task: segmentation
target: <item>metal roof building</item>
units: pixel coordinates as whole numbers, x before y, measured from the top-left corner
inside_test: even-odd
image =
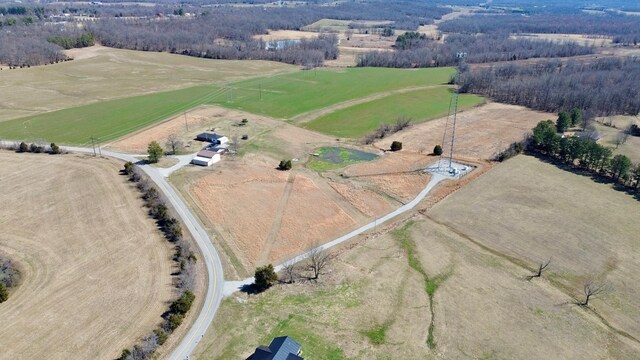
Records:
[[[258,347],[252,355],[246,360],[305,360],[299,356],[301,351],[301,345],[291,338],[287,336],[281,336],[273,339],[269,347],[263,346]]]

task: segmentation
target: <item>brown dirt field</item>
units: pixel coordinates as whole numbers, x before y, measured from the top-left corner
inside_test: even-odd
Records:
[[[615,328],[640,340],[640,306],[636,300],[640,297],[640,290],[635,286],[640,269],[640,262],[635,254],[638,250],[637,234],[640,230],[640,214],[637,200],[625,193],[613,190],[610,184],[594,182],[590,177],[577,175],[541,161],[533,157],[521,155],[502,164],[436,205],[430,212],[430,216],[468,238],[506,256],[510,256],[532,268],[539,262],[552,257],[552,265],[546,277],[553,287],[564,293],[568,301],[582,298],[583,281],[588,278],[608,282],[613,290],[592,301],[592,308]]]
[[[361,214],[354,220],[350,214],[358,211],[351,208],[352,204],[343,198],[330,186],[316,184],[327,180],[316,176],[312,179],[301,169],[284,172],[275,169],[276,160],[260,154],[247,154],[243,158],[223,161],[211,169],[187,168],[190,180],[185,183],[180,179],[178,187],[187,193],[194,205],[225,243],[239,263],[231,265],[251,270],[257,265],[269,262],[278,263],[297,254],[315,243],[330,240],[348,230],[367,217]],[[372,204],[380,206],[375,199]],[[300,231],[304,231],[304,236],[300,237]]]
[[[320,34],[316,32],[301,31],[291,30],[269,30],[269,33],[265,35],[255,35],[254,38],[264,40],[262,41],[284,40],[295,39],[293,40],[302,39],[317,38]]]
[[[237,256],[241,258],[242,265],[248,268],[253,268],[262,252],[273,223],[276,217],[279,201],[283,194],[289,173],[278,171],[269,159],[252,157],[241,162],[225,162],[225,166],[216,167],[220,172],[210,173],[202,177],[189,190],[193,195],[197,205],[216,227]]]
[[[296,174],[292,190],[283,212],[281,225],[271,252],[269,253],[268,258],[277,263],[295,255],[301,253],[315,245],[329,241],[345,233],[356,226],[357,222],[350,216],[310,179],[300,174]]]
[[[539,121],[556,118],[557,115],[530,110],[523,107],[496,103],[490,103],[459,113],[457,119],[455,153],[458,156],[475,159],[490,159],[506,148],[513,142],[522,140],[523,136],[532,130]],[[392,141],[399,141],[403,143],[403,151],[405,150],[427,154],[431,153],[435,145],[441,143],[447,117],[415,125],[407,129],[375,143],[378,148],[389,148]]]
[[[365,181],[401,202],[405,203],[416,197],[420,191],[422,191],[430,179],[430,175],[423,173],[415,173],[411,174],[392,174],[368,176],[357,179],[360,180]]]
[[[167,302],[173,298],[171,249],[156,228],[154,221],[148,217],[136,192],[118,172],[122,165],[119,161],[74,155],[56,156],[12,153],[2,151],[0,161],[3,165],[0,186],[2,193],[0,248],[23,266],[23,282],[6,302],[0,305],[0,316],[4,325],[0,328],[0,357],[16,359],[65,359],[74,358],[113,359],[161,322],[161,314],[166,310]]]
[[[330,180],[329,184],[333,189],[347,200],[360,212],[369,217],[375,217],[383,215],[393,210],[393,208],[384,197],[369,189],[361,185],[350,182],[341,183]]]

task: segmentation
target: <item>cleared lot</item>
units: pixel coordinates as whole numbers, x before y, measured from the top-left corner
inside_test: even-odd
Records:
[[[1,151],[0,156],[2,170],[0,199],[3,205],[0,209],[0,249],[22,265],[24,281],[6,303],[0,304],[0,315],[3,325],[0,329],[0,358],[15,359],[113,359],[159,323],[168,301],[172,299],[172,251],[147,215],[136,192],[118,172],[121,165],[118,161],[71,155],[57,156],[22,154]]]

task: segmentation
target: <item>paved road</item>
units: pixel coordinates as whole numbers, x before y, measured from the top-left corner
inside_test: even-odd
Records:
[[[165,173],[159,169],[146,165],[139,166],[149,177],[170,202],[184,223],[199,247],[203,255],[206,267],[208,281],[206,295],[202,309],[190,330],[178,346],[167,359],[174,360],[187,359],[203,337],[212,321],[222,300],[224,281],[222,265],[218,254],[206,232],[190,211],[182,199],[166,180]],[[130,155],[110,151],[102,150],[102,155],[120,159],[126,161],[137,162],[141,160]],[[66,150],[85,153],[94,153],[92,148],[64,147]]]
[[[170,360],[178,360],[187,359],[201,340],[213,320],[224,294],[230,294],[236,291],[243,285],[253,283],[253,277],[242,281],[224,283],[222,264],[218,254],[204,229],[190,211],[182,199],[165,179],[169,172],[146,165],[139,166],[158,187],[171,203],[195,240],[204,257],[208,278],[207,291],[203,307],[194,324],[185,337],[169,357]],[[447,173],[432,172],[432,178],[426,186],[413,200],[388,214],[381,217],[351,232],[321,246],[317,249],[329,249],[406,212],[416,207],[441,180],[454,178]],[[102,155],[116,158],[126,161],[137,162],[141,160],[131,155],[102,150]],[[71,152],[94,153],[92,148],[64,147]],[[294,261],[298,262],[307,259],[311,252],[295,257]],[[187,163],[185,158],[180,161],[176,168],[183,166]],[[276,266],[276,271],[280,271],[283,265]],[[464,165],[454,164],[460,168]]]
[[[318,247],[306,253],[300,255],[289,261],[296,263],[307,259],[313,251],[321,250],[325,250],[338,245],[359,235],[367,231],[412,209],[419,204],[436,185],[442,180],[454,178],[448,174],[433,172],[430,181],[426,186],[412,201],[385,215],[359,228],[332,241]],[[243,286],[252,284],[254,281],[254,277],[238,281],[229,281],[225,283],[224,290],[224,296],[228,296],[241,289]],[[283,269],[283,264],[274,267],[277,273]]]

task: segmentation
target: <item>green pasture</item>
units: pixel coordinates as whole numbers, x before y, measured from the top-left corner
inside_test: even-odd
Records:
[[[259,78],[237,82],[230,85],[225,91],[225,95],[214,99],[212,103],[231,108],[239,109],[253,113],[287,119],[303,113],[324,108],[335,104],[354,99],[365,97],[372,94],[412,87],[436,85],[447,83],[455,72],[454,68],[405,69],[373,68],[350,68],[340,71],[323,69],[302,71],[263,78]]]
[[[42,139],[48,142],[55,142],[65,144],[89,144],[91,136],[98,137],[103,142],[115,139],[168,118],[174,115],[205,103],[218,94],[217,90],[210,86],[199,86],[184,89],[107,101],[11,120],[0,122],[0,139],[14,139],[37,140]]]
[[[113,140],[203,104],[214,104],[278,118],[287,118],[313,110],[321,109],[345,101],[365,97],[372,94],[412,87],[442,84],[448,81],[455,70],[451,68],[441,68],[410,70],[378,68],[353,68],[342,71],[322,70],[300,71],[221,85],[199,86],[176,90],[105,101],[0,122],[0,139],[42,140],[64,144],[88,144],[91,136],[99,137],[103,142]]]
[[[319,172],[336,169],[360,162],[375,160],[378,156],[372,153],[351,149],[339,147],[322,147],[316,150],[317,156],[312,157],[307,164],[307,167]]]
[[[392,124],[401,116],[412,118],[414,123],[422,122],[447,115],[452,94],[451,87],[439,87],[391,95],[380,99],[355,105],[318,118],[303,125],[307,128],[339,137],[356,138],[366,135],[383,123]],[[476,95],[462,94],[459,98],[459,109],[469,108],[482,103],[484,99]]]

